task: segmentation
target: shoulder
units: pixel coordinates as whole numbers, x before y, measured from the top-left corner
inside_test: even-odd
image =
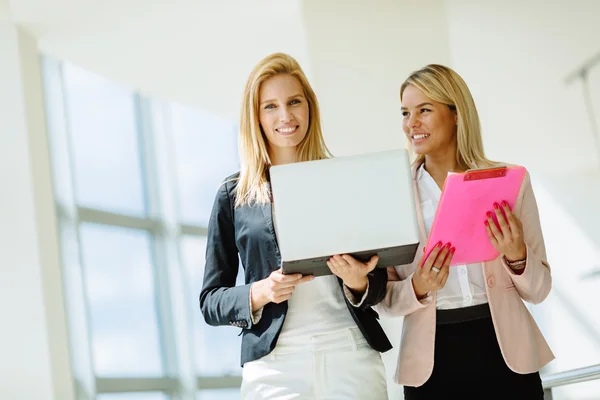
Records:
[[[518,196],[521,201],[525,195],[533,191],[531,180],[530,173],[526,167],[522,165],[518,164],[510,163],[496,163],[496,165],[501,166],[505,166],[509,168],[523,168],[525,171]]]
[[[221,183],[218,189],[217,194],[217,201],[225,201],[229,202],[234,203],[234,201],[237,184],[239,180],[240,173],[237,172],[224,178]]]

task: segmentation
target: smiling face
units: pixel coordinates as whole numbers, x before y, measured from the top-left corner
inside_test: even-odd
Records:
[[[265,80],[261,85],[259,93],[259,120],[262,130],[268,141],[269,152],[285,151],[296,148],[306,136],[309,126],[309,109],[308,102],[303,93],[303,89],[299,80],[290,74],[279,74]]]
[[[446,153],[450,150],[455,151],[457,144],[456,131],[457,133],[457,117],[456,112],[446,105],[435,101],[429,98],[418,88],[410,83],[403,92],[401,101],[402,103],[403,129],[412,146],[415,153],[421,155],[429,155],[441,153]]]

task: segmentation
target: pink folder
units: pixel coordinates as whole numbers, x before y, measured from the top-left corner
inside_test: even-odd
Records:
[[[505,201],[513,208],[517,199],[526,171],[524,167],[503,167],[488,169],[470,170],[464,173],[451,174],[446,179],[427,242],[425,254],[429,255],[434,246],[439,242],[445,244],[450,242],[455,249],[455,253],[451,262],[451,266],[482,262],[495,259],[499,255],[488,238],[484,224],[487,218],[486,213],[493,212],[493,205]]]

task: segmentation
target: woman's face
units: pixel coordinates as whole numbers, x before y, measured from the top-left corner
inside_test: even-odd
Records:
[[[271,151],[281,148],[295,148],[306,136],[309,125],[309,107],[299,80],[289,74],[281,74],[269,78],[262,83],[259,92],[259,122],[266,137]]]
[[[427,97],[420,89],[413,85],[408,85],[404,91],[402,96],[402,100],[403,130],[411,143],[415,152],[420,155],[425,155],[434,154],[440,152],[447,152],[449,148],[456,146],[457,119],[456,112],[452,110],[446,105],[435,101]]]

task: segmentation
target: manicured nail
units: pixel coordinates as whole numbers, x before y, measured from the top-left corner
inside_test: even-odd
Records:
[[[488,218],[492,218],[492,213],[491,212],[487,212],[486,214]]]
[[[495,209],[499,209],[499,205],[496,203],[494,203],[494,207]]]
[[[451,243],[449,242],[448,242],[445,247],[446,248],[450,248],[451,247]]]
[[[440,243],[439,241],[436,245],[436,247],[440,247],[442,244],[441,240]]]
[[[486,227],[489,227],[489,225],[488,221],[485,221],[484,224]]]
[[[450,254],[454,254],[455,250],[454,246],[450,251]]]
[[[508,207],[508,203],[505,201],[503,201],[502,204],[504,207]]]

